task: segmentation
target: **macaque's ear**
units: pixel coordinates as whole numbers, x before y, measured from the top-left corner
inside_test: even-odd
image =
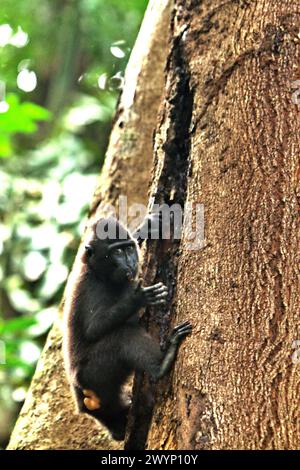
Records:
[[[94,251],[91,245],[87,244],[89,245],[85,245],[83,254],[82,255],[82,261],[83,263],[87,263],[88,259],[90,258]]]
[[[85,247],[85,251],[88,258],[89,257],[93,254],[93,249],[91,245],[86,245]]]

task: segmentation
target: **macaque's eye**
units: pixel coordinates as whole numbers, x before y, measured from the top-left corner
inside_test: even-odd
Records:
[[[133,253],[135,251],[135,247],[132,245],[130,245],[130,247],[129,245],[127,249],[129,253]]]
[[[115,251],[115,253],[119,255],[123,253],[123,250],[121,248],[117,248]]]

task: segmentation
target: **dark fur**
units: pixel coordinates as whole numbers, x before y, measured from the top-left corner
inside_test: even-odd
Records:
[[[158,345],[139,324],[138,310],[146,305],[157,305],[165,302],[167,293],[165,286],[159,284],[144,289],[137,280],[139,263],[138,258],[138,250],[136,242],[127,231],[129,244],[123,246],[122,252],[111,249],[118,240],[98,240],[94,233],[83,258],[82,272],[66,304],[67,327],[64,340],[67,372],[75,395],[79,411],[88,413],[104,424],[110,431],[115,439],[124,439],[129,404],[121,397],[121,387],[133,371],[146,372],[152,380],[156,381],[169,370],[175,358],[176,351],[181,341],[192,330],[188,322],[176,328],[170,338],[168,349],[164,354]],[[84,396],[82,390],[92,389],[100,400],[100,409],[90,412],[83,403]]]

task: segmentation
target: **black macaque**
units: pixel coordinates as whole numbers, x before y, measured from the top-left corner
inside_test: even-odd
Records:
[[[91,237],[82,256],[83,265],[81,273],[73,290],[66,300],[65,311],[67,324],[64,339],[64,344],[66,368],[79,411],[88,413],[107,427],[114,439],[124,440],[128,411],[131,404],[122,397],[122,386],[133,371],[145,372],[154,383],[169,371],[175,359],[178,347],[187,334],[191,333],[191,325],[187,321],[175,328],[169,338],[165,352],[161,351],[158,343],[154,341],[139,323],[138,311],[143,307],[161,305],[165,304],[168,293],[166,288],[161,282],[149,287],[143,287],[138,279],[139,272],[138,234],[131,235],[116,219],[110,218],[98,221],[107,228],[110,223],[115,230],[115,236],[99,239],[96,233],[97,224],[93,227]]]

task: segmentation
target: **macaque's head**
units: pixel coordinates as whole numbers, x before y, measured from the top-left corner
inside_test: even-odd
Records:
[[[98,277],[105,281],[109,281],[115,284],[124,284],[136,279],[138,273],[139,261],[137,242],[132,237],[126,228],[115,219],[111,217],[107,219],[100,219],[92,228],[92,233],[85,247],[85,253],[83,260],[94,273]]]

